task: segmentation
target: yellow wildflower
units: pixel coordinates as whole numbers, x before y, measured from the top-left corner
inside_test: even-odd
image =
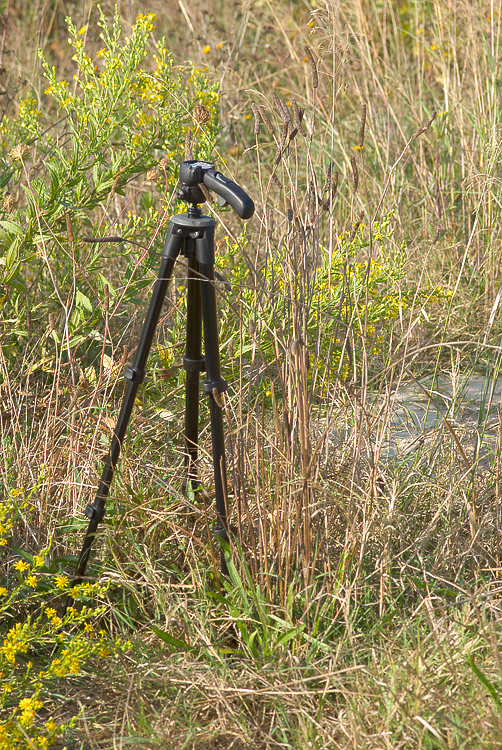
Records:
[[[69,583],[69,578],[65,575],[59,574],[54,579],[56,587],[62,589],[67,587]]]

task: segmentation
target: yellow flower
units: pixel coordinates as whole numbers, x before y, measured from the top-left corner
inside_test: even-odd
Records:
[[[29,586],[30,586],[35,589],[37,586],[38,581],[36,576],[34,574],[30,574],[27,578],[26,580]]]
[[[65,575],[59,574],[54,579],[56,587],[62,589],[67,587],[69,583],[68,577]]]
[[[0,587],[0,596],[6,596],[8,592],[6,588],[4,587]]]
[[[42,707],[42,702],[34,698],[23,698],[19,703],[19,708],[22,711],[20,719],[20,723],[24,726],[28,726],[32,724],[34,720],[36,710]]]
[[[25,561],[21,560],[18,561],[18,562],[14,564],[14,569],[15,569],[22,572],[22,571],[26,570],[30,567],[29,566]]]
[[[84,35],[86,33],[87,29],[87,25],[83,25],[78,31],[78,35]]]
[[[206,45],[203,49],[202,52],[203,54],[207,54],[209,53],[211,49],[210,45]]]

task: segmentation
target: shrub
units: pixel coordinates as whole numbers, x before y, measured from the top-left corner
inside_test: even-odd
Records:
[[[197,129],[197,156],[208,157],[218,130],[218,93],[201,71],[193,68],[186,74],[175,65],[164,40],[154,42],[150,53],[155,16],[139,14],[128,38],[123,36],[117,13],[110,26],[101,12],[99,23],[102,46],[93,59],[87,52],[81,32],[67,19],[75,69],[73,81],[60,80],[41,52],[43,72],[48,82],[41,103],[29,95],[20,103],[16,116],[1,125],[0,182],[3,192],[0,238],[3,248],[0,283],[4,307],[4,347],[17,354],[32,330],[44,331],[37,366],[51,363],[51,338],[70,357],[72,352],[82,355],[103,339],[101,316],[118,301],[123,312],[144,283],[149,283],[148,270],[153,261],[163,204],[175,186],[177,162],[183,157],[188,132],[195,118]],[[164,183],[159,190],[144,191],[138,208],[137,193],[158,179]],[[109,243],[96,242],[96,236],[121,237],[121,242]],[[133,183],[141,175],[143,183]]]

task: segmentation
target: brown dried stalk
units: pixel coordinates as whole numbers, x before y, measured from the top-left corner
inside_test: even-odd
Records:
[[[338,187],[339,176],[338,172],[335,172],[332,179],[331,184],[331,189],[330,194],[327,200],[323,204],[323,210],[328,212],[336,195]],[[329,187],[329,182],[328,179],[322,192],[326,192]],[[330,164],[330,172],[332,166]]]
[[[354,195],[357,191],[359,182],[359,176],[357,164],[355,157],[352,155],[350,158],[353,176],[353,191]]]
[[[282,184],[277,176],[276,171],[271,168],[268,164],[265,164],[265,169],[266,169],[275,185],[281,190],[283,189],[283,185]]]
[[[366,122],[367,108],[364,102],[362,106],[361,116],[361,120],[359,133],[359,137],[358,146],[359,150],[363,150],[364,142],[365,128]]]
[[[411,140],[415,140],[417,138],[422,134],[428,130],[433,122],[437,115],[437,111],[434,111],[431,117],[417,132],[412,135]]]
[[[349,238],[349,245],[353,241],[361,224],[364,217],[364,212],[360,212],[358,219],[353,229]]]

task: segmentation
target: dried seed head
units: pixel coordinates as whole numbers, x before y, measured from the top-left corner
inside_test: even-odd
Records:
[[[15,146],[9,153],[8,156],[14,161],[18,160],[22,162],[25,156],[29,153],[30,149],[28,145],[21,143]]]
[[[354,156],[351,156],[350,160],[352,169],[353,177],[353,191],[354,195],[357,192],[359,180],[359,176],[357,164],[356,160]]]
[[[14,209],[16,204],[16,200],[15,199],[11,194],[8,193],[4,196],[3,201],[3,208],[7,213],[11,213]]]
[[[423,127],[418,130],[414,135],[413,133],[412,140],[413,140],[417,138],[422,134],[427,131],[436,117],[437,115],[436,111],[434,111],[430,119],[425,123]]]
[[[292,124],[288,121],[284,121],[282,127],[281,138],[281,142],[284,147],[285,142],[289,139],[288,138]]]
[[[338,172],[335,172],[332,179],[331,188],[330,194],[327,200],[323,204],[323,208],[325,211],[329,210],[332,203],[337,193],[339,176]]]
[[[331,179],[333,166],[333,162],[330,162],[328,168],[325,182],[323,186],[322,191],[323,193],[327,193],[330,189],[331,185]]]
[[[146,175],[146,179],[149,181],[154,181],[158,178],[159,174],[159,173],[157,168],[153,168],[148,171]]]
[[[298,128],[291,126],[290,125],[288,136],[289,143],[290,142],[295,138],[299,131],[298,132]]]
[[[308,46],[304,47],[305,54],[307,59],[310,64],[312,73],[312,85],[315,90],[318,87],[319,83],[318,75],[317,64],[313,56],[312,52]]]
[[[291,107],[292,111],[294,125],[298,133],[299,132],[305,136],[305,131],[302,125],[302,122],[304,114],[304,108],[299,108],[297,103],[295,99],[292,99],[292,103]]]
[[[288,107],[285,102],[284,102],[272,91],[272,97],[281,118],[285,122],[292,123],[291,115]]]
[[[331,194],[332,199],[336,194],[338,186],[339,177],[339,173],[335,172],[333,176],[333,177],[332,187]]]
[[[195,104],[192,115],[195,123],[199,126],[203,125],[205,123],[209,120],[211,116],[209,110],[204,106],[200,104]]]
[[[358,147],[361,151],[363,149],[365,132],[366,118],[367,108],[364,102],[362,106],[361,117],[359,136]]]
[[[251,104],[251,108],[253,113],[254,119],[254,135],[259,135],[261,127],[261,119],[259,110],[256,104],[252,103]]]
[[[273,136],[275,135],[275,132],[271,123],[263,106],[259,104],[258,109],[259,113],[262,121],[265,125],[270,134]]]
[[[184,153],[184,160],[193,160],[192,145],[192,132],[190,128],[188,128],[185,136]]]

